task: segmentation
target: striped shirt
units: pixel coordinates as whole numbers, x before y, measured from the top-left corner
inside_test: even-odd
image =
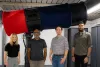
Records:
[[[83,31],[85,32],[79,32],[75,34],[74,39],[73,47],[75,47],[75,54],[78,55],[87,55],[88,49],[90,47],[92,47],[91,37],[90,33]]]
[[[58,37],[54,37],[52,40],[51,44],[51,48],[53,52],[53,54],[55,54],[60,55],[61,53],[61,55],[64,54],[65,50],[68,50],[69,48],[68,41],[66,37],[62,36]]]

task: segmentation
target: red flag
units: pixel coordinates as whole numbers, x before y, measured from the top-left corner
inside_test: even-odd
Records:
[[[26,19],[24,14],[24,10],[15,10],[17,11],[4,12],[2,14],[2,20],[4,27],[5,30],[8,36],[9,36],[13,33],[20,34],[18,33],[28,32],[27,25],[26,24],[26,20],[24,19]]]

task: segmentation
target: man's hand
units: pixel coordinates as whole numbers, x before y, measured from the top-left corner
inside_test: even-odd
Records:
[[[86,58],[85,56],[84,63],[88,63],[89,60],[87,56]]]
[[[64,64],[64,63],[66,59],[67,58],[61,58],[60,64]]]
[[[75,57],[72,57],[72,61],[75,62]]]
[[[50,55],[49,58],[52,64],[52,57]]]

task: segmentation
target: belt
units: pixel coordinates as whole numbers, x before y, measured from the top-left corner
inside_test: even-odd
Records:
[[[64,56],[64,54],[54,54],[54,56]]]

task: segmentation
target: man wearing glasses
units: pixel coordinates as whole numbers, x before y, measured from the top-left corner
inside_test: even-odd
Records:
[[[34,38],[30,40],[29,44],[28,45],[28,59],[30,63],[30,67],[44,67],[44,63],[46,59],[47,53],[47,46],[45,40],[40,38],[40,30],[38,29],[36,29],[32,32],[34,32],[33,36],[34,34]]]

